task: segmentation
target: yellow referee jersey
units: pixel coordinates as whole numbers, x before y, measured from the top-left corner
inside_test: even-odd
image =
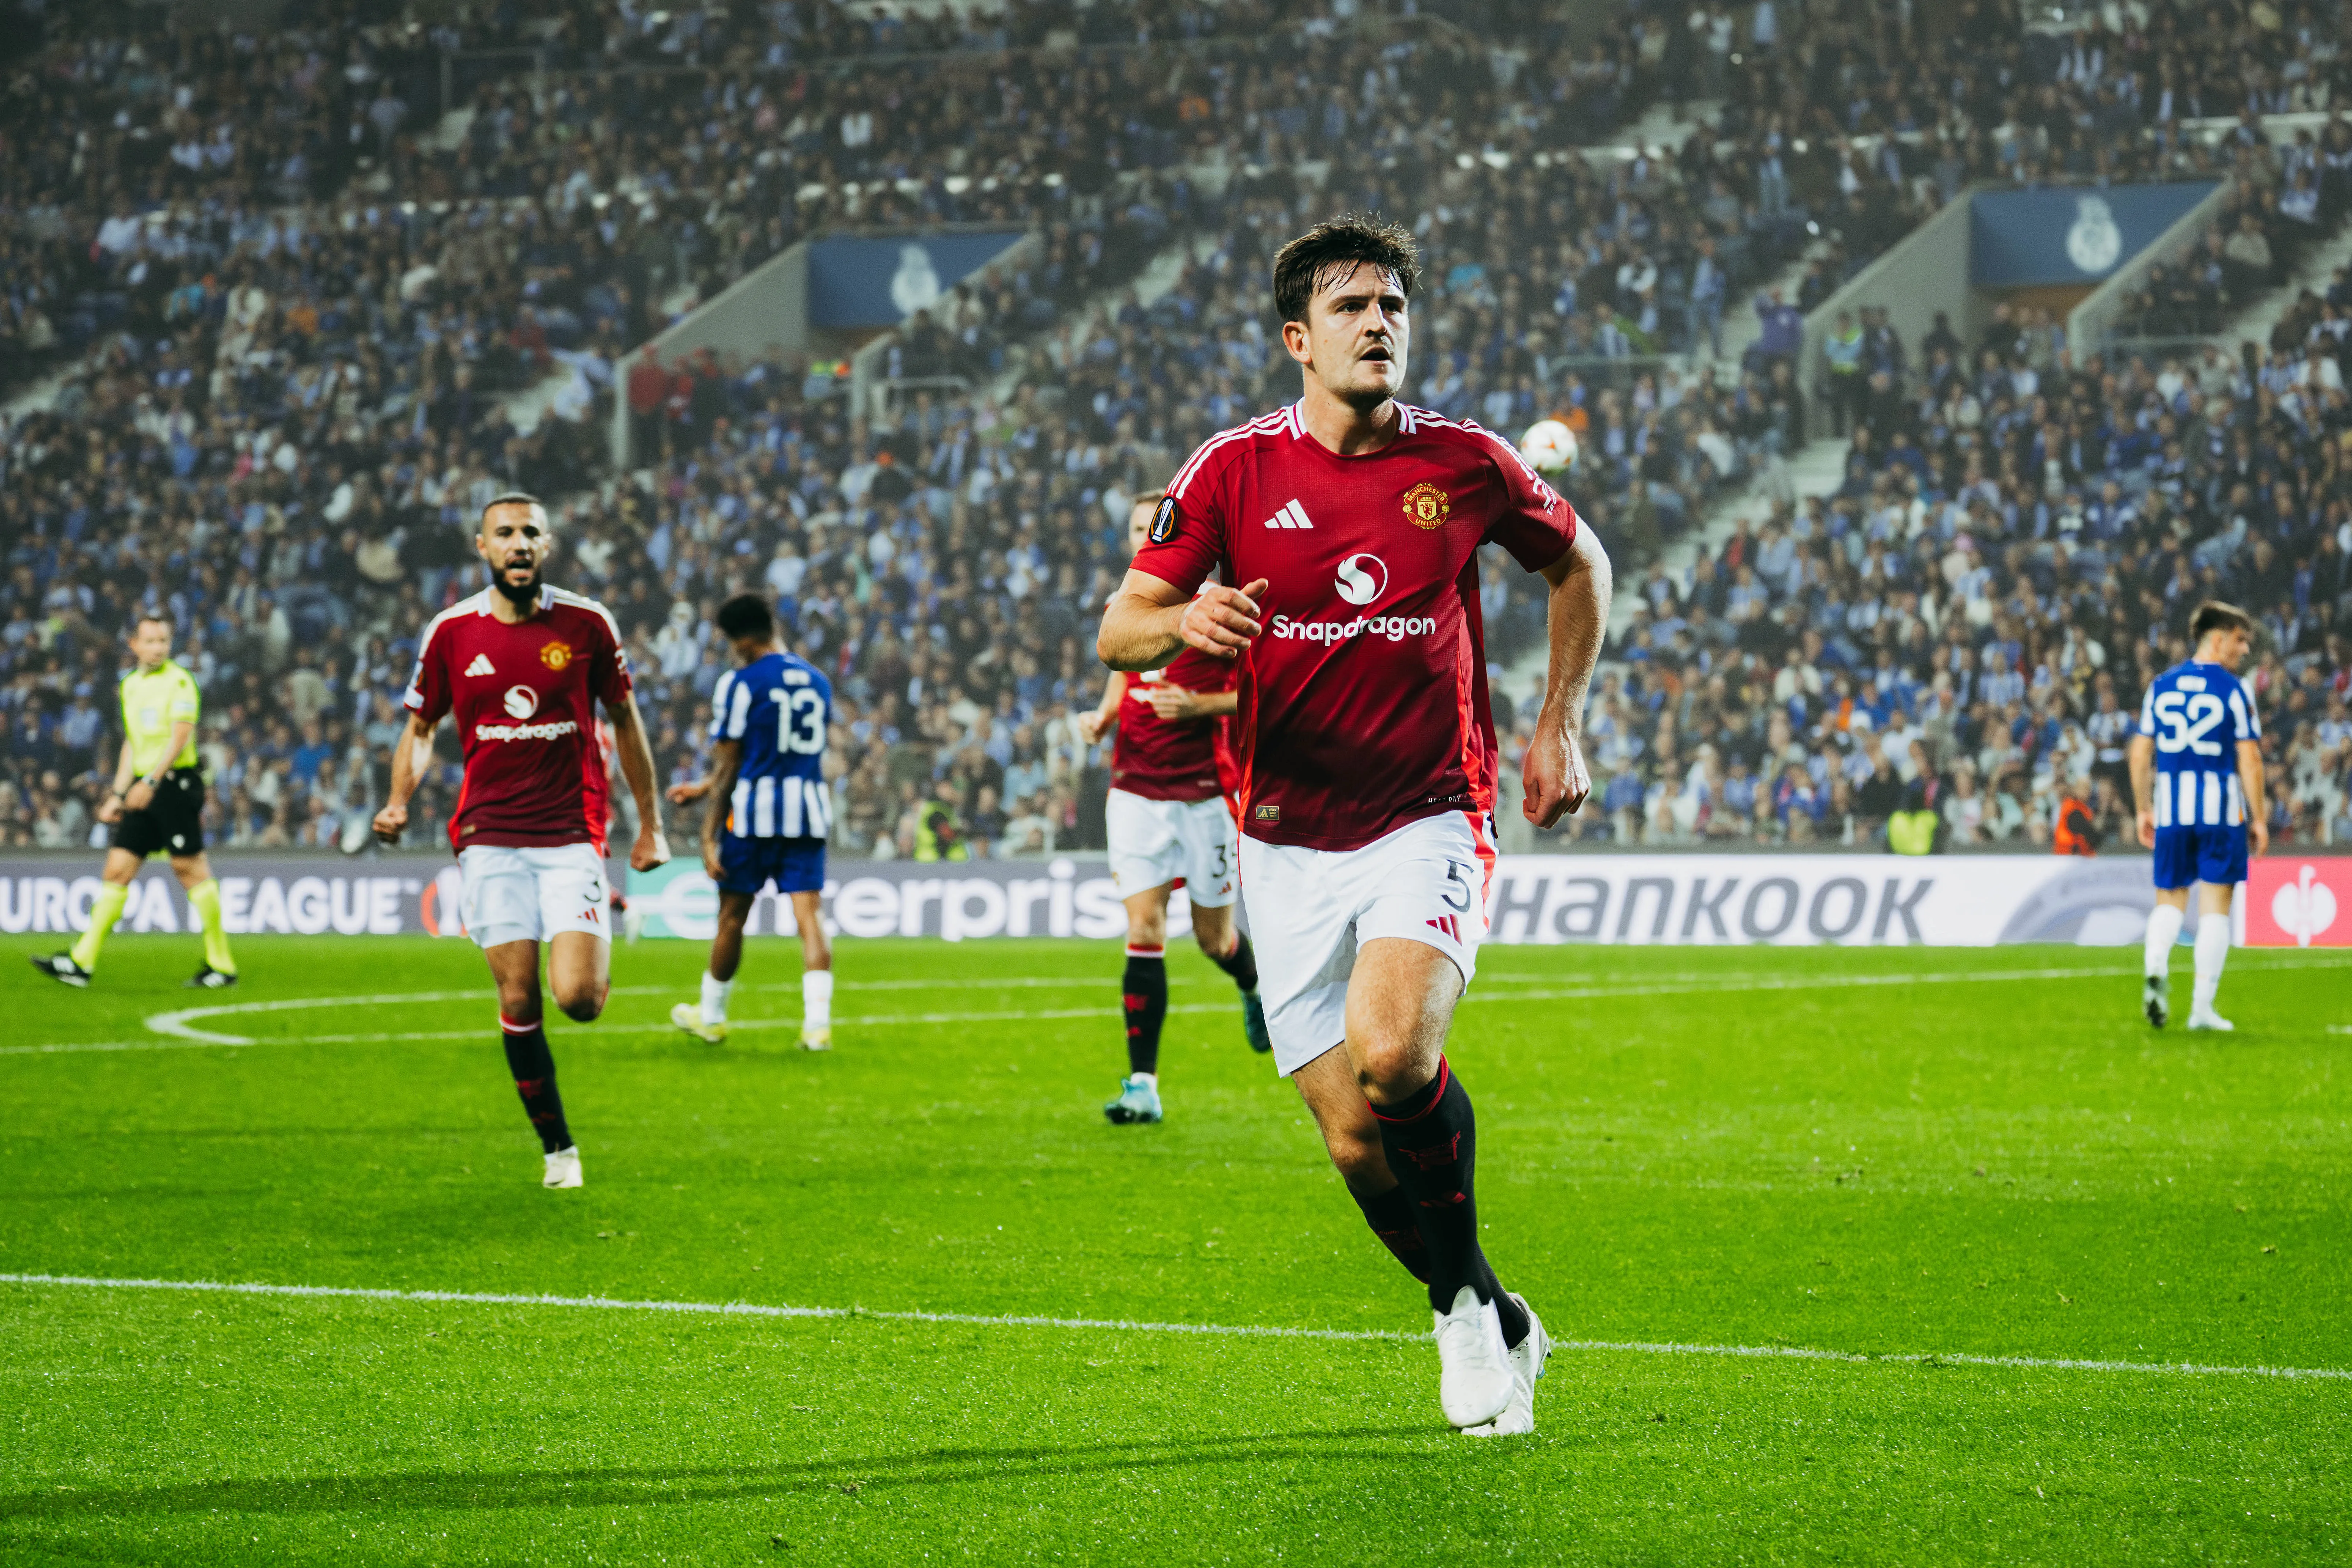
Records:
[[[167,755],[173,724],[184,721],[194,727],[200,712],[200,693],[196,681],[185,668],[168,660],[152,672],[135,671],[122,680],[120,686],[125,742],[131,749],[134,771],[142,777],[164,768],[194,767],[198,761],[194,730],[192,727],[187,742],[176,757]]]

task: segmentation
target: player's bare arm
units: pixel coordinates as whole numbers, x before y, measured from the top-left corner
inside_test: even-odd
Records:
[[[2237,744],[2237,762],[2241,783],[2246,802],[2246,824],[2250,851],[2255,856],[2265,854],[2268,845],[2266,780],[2264,764],[2259,742],[2241,739]]]
[[[1160,720],[1170,722],[1206,720],[1238,713],[1238,693],[1231,690],[1220,692],[1196,692],[1163,682],[1154,684],[1145,695],[1144,699]]]
[[[427,723],[417,713],[410,712],[401,737],[394,748],[387,803],[375,814],[372,828],[377,839],[389,845],[397,842],[408,821],[408,802],[420,781],[416,758],[429,754],[433,733],[438,722]]]
[[[1524,815],[1538,827],[1550,828],[1564,815],[1577,811],[1591,792],[1591,779],[1581,751],[1580,729],[1591,675],[1601,651],[1612,593],[1612,571],[1607,556],[1591,529],[1580,528],[1567,553],[1541,573],[1549,586],[1548,600],[1549,659],[1545,699],[1523,764]]]
[[[1187,645],[1215,657],[1231,660],[1238,656],[1263,630],[1261,599],[1269,586],[1267,580],[1258,580],[1239,590],[1214,583],[1204,585],[1197,595],[1189,595],[1156,576],[1130,568],[1106,612],[1098,635],[1097,656],[1114,671],[1142,671],[1160,668]]]
[[[2153,803],[2155,744],[2152,737],[2135,735],[2126,747],[2128,768],[2136,803],[2137,838],[2143,848],[2154,848],[2156,825]],[[2259,754],[2257,749],[2256,768],[2259,778]]]
[[[633,870],[650,871],[671,858],[660,820],[660,800],[650,747],[633,693],[624,697],[618,705],[606,704],[606,714],[614,727],[620,767],[639,814],[640,829],[629,856]]]
[[[730,814],[734,784],[741,765],[742,745],[739,740],[722,739],[715,744],[712,773],[698,787],[709,802],[703,817],[699,841],[700,854],[705,870],[714,883],[722,879],[720,836]]]
[[[1080,731],[1090,745],[1098,742],[1103,736],[1117,726],[1128,683],[1125,671],[1113,670],[1107,681],[1105,694],[1097,707],[1078,716],[1077,722]]]

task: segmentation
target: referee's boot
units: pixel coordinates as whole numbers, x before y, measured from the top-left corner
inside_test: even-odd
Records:
[[[214,990],[226,989],[237,984],[238,976],[234,972],[217,970],[207,963],[201,966],[190,978],[184,982],[184,988],[197,988]]]
[[[92,977],[92,972],[82,968],[68,952],[31,956],[29,961],[37,971],[60,983],[78,988],[87,988]]]

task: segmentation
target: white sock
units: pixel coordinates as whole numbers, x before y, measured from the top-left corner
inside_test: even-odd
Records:
[[[721,981],[706,972],[701,980],[700,1013],[705,1023],[722,1023],[726,1021],[728,1003],[734,982],[730,980]]]
[[[1156,1089],[1157,1076],[1155,1072],[1136,1072],[1129,1075],[1130,1081]]]
[[[2218,989],[2231,941],[2231,917],[2226,914],[2209,913],[2200,916],[2195,941],[2194,1006],[2200,1009],[2210,1009]]]
[[[830,970],[807,970],[803,975],[803,1028],[811,1030],[830,1029],[830,1009],[835,979]]]
[[[2170,956],[2180,934],[2185,917],[2185,911],[2159,902],[2149,916],[2144,943],[2144,975],[2149,977],[2164,977],[2168,973]]]

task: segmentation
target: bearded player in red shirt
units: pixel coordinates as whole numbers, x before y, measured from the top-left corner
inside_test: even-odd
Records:
[[[581,1023],[599,1017],[609,993],[610,909],[604,860],[609,788],[594,710],[602,700],[641,826],[629,864],[648,871],[668,860],[651,758],[615,622],[598,601],[544,584],[541,572],[555,542],[545,511],[536,497],[509,492],[485,507],[475,546],[490,570],[490,587],[440,613],[425,628],[405,702],[410,716],[394,753],[389,803],[374,817],[374,833],[388,844],[401,836],[417,780],[415,762],[445,715],[455,713],[464,753],[464,780],[449,828],[462,878],[464,925],[483,951],[498,989],[504,1047],[516,1088],[544,1149],[544,1186],[581,1187],[582,1164],[564,1116],[542,1020],[539,946],[548,944],[547,976],[560,1010]]]
[[[1231,915],[1237,895],[1237,834],[1220,766],[1221,731],[1235,707],[1234,663],[1186,648],[1165,669],[1135,674],[1113,672],[1099,707],[1078,716],[1088,742],[1114,733],[1110,787],[1107,805],[1109,870],[1128,912],[1129,925],[1122,992],[1129,1071],[1104,1112],[1115,1125],[1163,1120],[1158,1081],[1159,1049],[1168,1005],[1165,946],[1169,900],[1176,884],[1186,888],[1195,937],[1203,954],[1234,980],[1242,994],[1245,1036],[1254,1051],[1270,1051],[1254,951]],[[1162,496],[1138,499],[1128,520],[1130,555],[1140,549]]]
[[[1549,1340],[1523,1299],[1504,1290],[1482,1252],[1472,1183],[1475,1134],[1470,1098],[1444,1055],[1446,1035],[1486,927],[1496,760],[1477,595],[1477,547],[1493,541],[1549,583],[1549,664],[1544,705],[1524,764],[1525,815],[1543,827],[1582,804],[1590,787],[1577,732],[1612,594],[1609,560],[1590,532],[1508,444],[1476,427],[1402,403],[1418,254],[1408,232],[1366,216],[1320,224],[1278,253],[1272,279],[1286,346],[1304,372],[1298,402],[1212,439],[1181,470],[1101,626],[1097,651],[1114,669],[1160,668],[1184,647],[1238,664],[1242,891],[1259,954],[1276,1061],[1313,1110],[1331,1156],[1374,1231],[1428,1288],[1441,1361],[1440,1404],[1453,1426],[1478,1436],[1528,1432]]]

